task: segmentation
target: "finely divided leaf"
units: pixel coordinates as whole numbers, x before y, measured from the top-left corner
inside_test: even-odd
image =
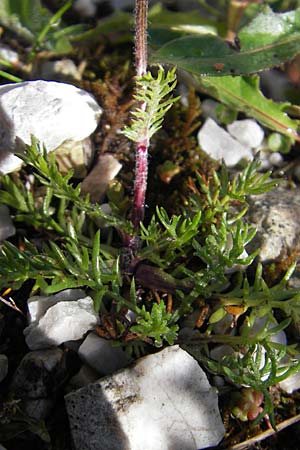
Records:
[[[210,34],[184,37],[172,40],[153,53],[151,62],[160,63],[168,63],[197,75],[211,75],[250,74],[279,65],[293,58],[300,50],[300,9],[284,13],[275,13],[267,6],[260,14],[241,30],[238,36],[239,46],[232,46],[220,38]]]

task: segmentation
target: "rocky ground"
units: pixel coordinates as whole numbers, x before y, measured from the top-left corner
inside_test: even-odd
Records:
[[[147,357],[138,358],[112,343],[118,337],[110,316],[101,320],[94,310],[92,298],[82,289],[70,289],[54,295],[31,296],[32,282],[28,281],[18,290],[1,292],[0,309],[0,450],[92,450],[161,450],[232,449],[287,450],[300,448],[300,378],[298,373],[285,385],[273,387],[272,399],[276,407],[276,422],[281,430],[277,435],[265,419],[255,426],[233,418],[229,406],[230,391],[225,381],[204,372],[185,347],[171,346],[159,351],[150,345],[146,346]],[[0,58],[11,62],[14,74],[25,80],[45,80],[23,85],[23,91],[5,88],[6,78],[1,78],[0,96],[3,117],[8,125],[0,130],[1,147],[18,145],[18,138],[29,144],[30,136],[21,118],[28,115],[35,117],[36,128],[32,133],[46,145],[48,151],[61,147],[55,156],[63,174],[71,167],[75,170],[75,179],[82,182],[82,190],[109,212],[107,189],[113,179],[119,181],[129,195],[132,188],[134,159],[132,149],[119,129],[128,121],[131,102],[133,69],[127,66],[133,46],[114,35],[112,41],[105,38],[98,44],[90,43],[88,47],[78,45],[70,55],[55,56],[50,52],[40,53],[30,64],[24,56],[28,50],[25,42],[3,28]],[[180,80],[178,90],[182,95],[181,103],[167,118],[164,128],[158,137],[151,156],[148,206],[150,211],[156,201],[172,211],[186,195],[184,182],[195,168],[210,171],[222,158],[233,173],[242,159],[253,158],[259,150],[263,169],[270,169],[284,182],[272,192],[251,198],[247,221],[257,227],[258,233],[251,246],[262,249],[257,260],[265,265],[265,275],[273,283],[280,279],[299,255],[299,220],[300,208],[298,143],[287,153],[266,150],[267,131],[254,120],[239,114],[227,127],[220,124],[216,112],[217,103],[203,95],[200,108],[199,96]],[[129,6],[130,2],[77,1],[74,8],[66,13],[66,20],[70,25],[80,21],[90,24],[119,8]],[[0,204],[0,242],[8,239],[18,245],[28,233],[38,242],[43,240],[38,227],[30,229],[23,223],[13,221],[8,208]],[[300,75],[299,62],[295,61],[292,79],[290,66],[264,75],[265,89],[284,95],[285,89],[298,89]],[[178,136],[172,139],[172,133],[183,120],[193,131],[180,136],[180,145],[186,144],[185,161],[172,159],[167,148],[176,149]],[[0,157],[0,170],[3,174],[19,168],[22,161],[10,152]],[[280,339],[299,342],[299,330],[291,327]],[[60,93],[56,84],[47,84],[46,80],[68,82],[68,87]],[[299,272],[297,268],[289,285],[299,289]],[[31,182],[31,170],[25,169],[21,174],[28,187]],[[124,321],[129,324],[136,320],[132,311],[127,311]],[[49,1],[44,3],[55,12],[61,2]],[[187,333],[193,333],[193,328],[188,321],[181,326]],[[182,2],[168,2],[173,9],[182,8]],[[165,149],[160,154],[160,142],[167,138]],[[19,117],[15,113],[16,102],[19,107]]]

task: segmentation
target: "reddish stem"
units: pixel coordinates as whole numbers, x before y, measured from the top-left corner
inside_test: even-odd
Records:
[[[144,217],[145,197],[147,185],[148,161],[148,142],[139,142],[136,146],[136,160],[135,177],[134,196],[134,200],[132,212],[132,222],[135,230],[137,230],[141,221],[142,221]]]
[[[147,186],[148,162],[148,150],[149,142],[147,138],[142,135],[136,145],[136,157],[135,176],[134,193],[133,206],[131,218],[135,231],[137,231],[141,222],[144,217],[145,198]],[[135,41],[136,45],[135,49],[136,61],[136,75],[139,77],[145,75],[147,68],[147,20],[148,0],[136,0],[136,26]],[[135,253],[138,245],[138,239],[134,238],[130,241],[130,246]],[[139,107],[145,108],[144,103]]]
[[[147,67],[147,20],[148,0],[136,0],[136,6],[135,15],[136,19],[135,36],[135,50],[136,54],[135,58],[136,68],[136,76],[142,76],[146,73]]]

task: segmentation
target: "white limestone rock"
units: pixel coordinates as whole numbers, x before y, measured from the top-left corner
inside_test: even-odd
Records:
[[[205,374],[194,358],[177,346],[172,346],[152,355],[140,359],[133,366],[101,379],[95,383],[71,393],[65,397],[74,446],[74,450],[97,450],[101,448],[109,450],[121,449],[140,450],[144,449],[151,450],[192,450],[201,449],[218,444],[225,432],[218,408],[218,400],[216,392],[210,385]]]
[[[68,289],[58,293],[54,295],[46,296],[34,296],[29,298],[27,303],[28,309],[28,318],[29,324],[39,321],[49,308],[61,301],[75,301],[81,298],[85,297],[85,292],[80,289]]]
[[[31,136],[35,136],[46,148],[48,152],[58,148],[63,143],[70,141],[81,141],[90,135],[97,127],[102,110],[93,97],[87,92],[69,84],[50,81],[38,80],[0,86],[0,174],[8,173],[20,168],[21,160],[13,154],[22,151],[24,144],[30,144]]]
[[[82,179],[86,177],[88,169],[93,161],[94,153],[94,146],[92,141],[90,137],[78,142],[68,141],[59,146],[59,148],[55,150],[55,159],[61,174],[66,175],[71,170],[73,169],[74,177],[78,179]]]
[[[279,187],[269,192],[249,198],[249,209],[245,217],[248,222],[258,230],[254,238],[247,246],[248,254],[259,247],[260,251],[258,257],[259,261],[263,263],[274,261],[282,255],[289,254],[293,252],[299,251],[300,247],[299,235],[300,231],[299,217],[300,213],[300,193],[299,189],[288,189],[283,187]]]
[[[72,290],[70,289],[49,297],[43,297],[35,296],[28,300],[29,316],[29,325],[24,331],[25,339],[28,346],[31,350],[43,349],[58,345],[67,341],[80,339],[88,331],[94,328],[98,321],[98,316],[94,311],[92,298],[81,294],[80,290]]]
[[[122,165],[113,155],[109,154],[103,154],[98,157],[98,159],[96,163],[91,171],[83,181],[81,185],[81,190],[82,194],[90,194],[90,199],[92,202],[99,203],[102,201],[108,188],[109,184],[117,175],[121,169]]]
[[[258,158],[260,162],[260,170],[269,170],[274,168],[275,167],[279,167],[283,166],[284,162],[284,159],[281,153],[277,152],[271,152],[267,150],[260,150],[259,148],[259,154]]]
[[[221,127],[212,119],[208,118],[200,129],[198,136],[198,141],[201,149],[209,155],[213,159],[221,161],[224,160],[227,167],[232,167],[239,163],[242,160],[253,160],[253,155],[250,146],[243,145],[231,136],[226,130]]]
[[[109,375],[129,364],[130,360],[131,360],[128,354],[119,346],[113,346],[112,341],[102,338],[94,333],[90,333],[85,339],[79,348],[78,354],[82,361],[86,363],[101,375]]]
[[[19,60],[19,56],[17,52],[4,45],[0,44],[0,59],[2,59],[4,61],[13,65],[18,64]],[[1,69],[4,66],[0,64]]]
[[[63,59],[52,61],[46,61],[42,62],[41,66],[39,69],[40,78],[44,80],[52,80],[54,79],[58,81],[72,81],[70,80],[80,81],[82,77],[80,72],[74,62],[74,61],[68,58],[61,58]]]
[[[228,125],[227,124],[227,129],[231,136],[238,140],[241,144],[251,148],[255,148],[259,147],[262,143],[264,138],[264,132],[261,126],[257,122],[252,119],[245,119],[243,120],[237,120]]]
[[[14,226],[10,216],[8,207],[5,205],[0,204],[0,242],[15,234],[16,230]]]
[[[280,382],[279,383],[280,388],[286,392],[290,394],[294,392],[296,390],[300,389],[300,374],[299,372],[295,372],[295,373],[291,375],[284,380]]]

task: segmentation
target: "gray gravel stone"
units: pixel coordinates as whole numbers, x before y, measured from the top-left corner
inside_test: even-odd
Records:
[[[15,234],[16,230],[14,226],[10,216],[8,207],[5,205],[0,204],[0,241],[2,241]]]
[[[90,194],[90,198],[92,202],[99,203],[103,200],[104,197],[110,182],[117,176],[122,167],[118,160],[111,154],[104,154],[99,156],[96,163],[91,171],[83,181],[81,185],[81,192],[84,194]]]
[[[48,414],[53,406],[58,388],[66,375],[63,363],[63,351],[57,348],[47,350],[28,352],[22,360],[15,373],[11,384],[10,389],[14,396],[22,400],[22,408],[29,416],[38,420],[44,419]]]
[[[130,358],[126,352],[121,347],[113,346],[112,341],[102,338],[94,333],[90,333],[85,339],[78,350],[78,354],[81,359],[101,375],[108,375],[124,367],[129,364]]]
[[[71,393],[65,397],[72,435],[74,450],[120,450],[194,450],[216,445],[224,435],[224,427],[219,413],[216,393],[209,383],[205,374],[194,358],[177,346],[171,346],[157,353],[138,360],[133,366],[101,379],[95,383]]]
[[[65,58],[60,60],[50,61],[44,61],[40,68],[40,78],[47,80],[67,81],[75,80],[77,81],[81,80],[81,75],[77,67],[74,62],[70,59]]]
[[[248,252],[260,247],[259,261],[263,263],[273,261],[281,255],[286,256],[289,252],[300,248],[300,242],[299,238],[300,228],[300,224],[299,220],[300,214],[300,189],[286,189],[281,187],[264,194],[251,197],[249,202],[250,206],[246,219],[257,228],[257,233],[254,239],[247,248]]]

